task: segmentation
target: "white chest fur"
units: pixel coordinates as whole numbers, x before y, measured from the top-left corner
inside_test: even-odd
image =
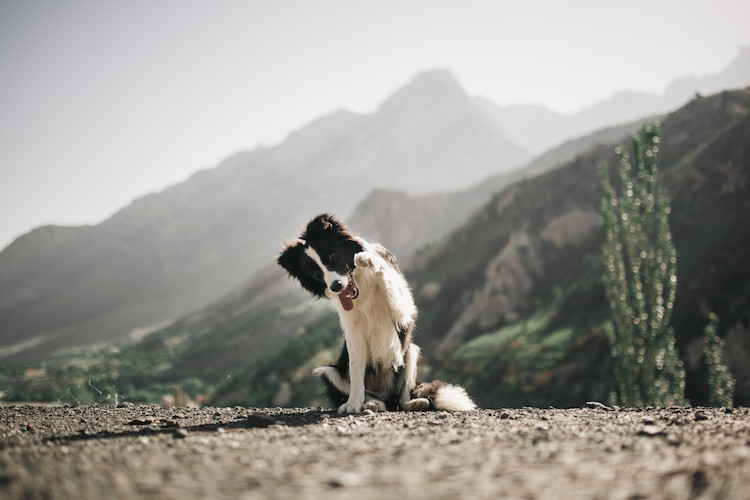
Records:
[[[367,250],[359,254],[355,260],[356,266],[353,275],[359,289],[359,294],[351,311],[346,311],[337,303],[337,308],[350,354],[359,354],[365,357],[369,363],[397,369],[404,364],[404,356],[403,347],[398,334],[399,328],[414,321],[416,314],[416,307],[405,279],[401,273],[375,253]],[[350,352],[354,350],[363,352]]]

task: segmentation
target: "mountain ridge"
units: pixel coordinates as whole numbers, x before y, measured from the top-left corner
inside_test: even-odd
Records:
[[[592,104],[572,113],[558,113],[538,104],[498,106],[482,96],[475,98],[479,106],[490,116],[498,122],[511,140],[536,155],[569,139],[586,134],[605,127],[636,120],[648,115],[662,114],[673,110],[687,102],[697,94],[711,94],[727,89],[735,89],[750,85],[750,46],[740,48],[735,58],[721,72],[697,77],[686,77],[675,79],[660,95],[643,92],[619,91],[609,98]],[[613,116],[617,117],[616,123],[611,120]]]

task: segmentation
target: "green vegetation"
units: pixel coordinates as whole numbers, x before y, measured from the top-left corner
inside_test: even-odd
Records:
[[[243,370],[234,374],[218,387],[212,399],[212,403],[218,405],[238,405],[258,407],[279,406],[309,406],[324,403],[323,387],[319,379],[311,373],[314,367],[332,363],[337,359],[342,345],[342,339],[337,317],[329,312],[313,322],[301,334],[293,338],[281,347],[267,354]]]
[[[189,371],[174,368],[175,352],[169,349],[156,349],[149,351],[132,349],[122,354],[105,351],[91,351],[84,357],[71,357],[48,362],[42,367],[7,367],[0,370],[0,386],[3,390],[2,399],[6,401],[53,401],[72,405],[87,404],[116,404],[120,402],[146,403],[153,404],[163,403],[163,397],[173,395],[178,387],[193,399],[202,399],[210,390],[210,384]]]
[[[724,342],[717,334],[718,318],[715,314],[711,314],[704,335],[704,353],[706,366],[708,371],[709,399],[709,405],[719,407],[732,407],[734,393],[735,381],[725,365],[720,361],[724,346]]]
[[[242,311],[238,314],[194,314],[162,330],[151,333],[139,340],[115,347],[89,348],[67,353],[47,361],[43,365],[25,366],[0,365],[0,397],[4,401],[51,401],[69,404],[105,404],[120,402],[163,404],[172,398],[206,403],[215,389],[238,371],[243,371],[254,361],[253,354],[257,352],[273,352],[274,333],[284,328],[292,331],[317,315],[318,308],[306,301],[292,308],[282,306]]]
[[[563,304],[558,302],[524,319],[479,336],[466,343],[443,358],[430,361],[431,369],[430,378],[438,378],[464,386],[480,406],[489,408],[502,407],[565,405],[579,398],[582,405],[587,399],[588,388],[571,388],[571,381],[582,373],[596,368],[580,355],[586,349],[602,343],[601,325],[603,318],[601,314],[596,313],[584,315],[568,316],[563,312]]]
[[[622,195],[617,197],[609,181],[609,168],[604,162],[600,169],[604,194],[602,202],[603,226],[607,237],[603,251],[606,270],[602,279],[612,316],[605,329],[609,342],[617,385],[615,399],[618,404],[629,406],[666,406],[684,404],[685,372],[676,350],[674,332],[669,324],[674,304],[677,283],[676,268],[677,259],[668,223],[670,209],[668,197],[659,184],[657,162],[659,147],[658,123],[644,127],[639,136],[633,138],[632,145],[635,168],[631,166],[629,153],[622,146],[615,150],[620,159],[619,178]]]
[[[676,266],[677,260],[668,220],[671,212],[668,196],[658,182],[659,122],[647,126],[632,141],[633,156],[636,162],[635,169],[631,166],[629,153],[622,146],[615,150],[620,159],[619,178],[622,195],[617,197],[609,181],[609,169],[605,162],[599,167],[604,193],[602,203],[603,225],[606,235],[603,253],[606,270],[603,276],[605,291],[610,306],[611,320],[605,324],[618,388],[611,399],[624,406],[663,406],[687,404],[685,396],[685,371],[676,349],[674,332],[670,324],[677,286]],[[708,373],[709,403],[714,406],[732,406],[734,381],[726,366],[721,363],[723,344],[717,333],[718,318],[713,314],[704,332],[704,353]]]

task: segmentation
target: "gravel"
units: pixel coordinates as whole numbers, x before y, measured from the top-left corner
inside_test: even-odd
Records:
[[[238,498],[242,499],[395,498],[551,498],[555,499],[716,498],[750,499],[750,410],[678,407],[663,409],[621,409],[591,402],[582,409],[506,409],[466,412],[386,412],[344,417],[323,409],[184,408],[167,408],[133,405],[64,407],[10,406],[0,408],[0,498],[93,498]]]

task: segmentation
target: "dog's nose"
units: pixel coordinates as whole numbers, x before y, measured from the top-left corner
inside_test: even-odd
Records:
[[[341,291],[344,287],[344,286],[341,280],[335,280],[330,283],[329,288],[335,293],[337,293]]]

